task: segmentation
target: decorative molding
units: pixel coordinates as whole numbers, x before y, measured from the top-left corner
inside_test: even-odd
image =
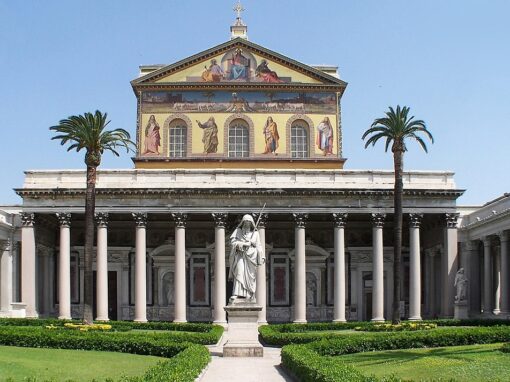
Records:
[[[70,227],[71,225],[71,213],[56,213],[56,216],[60,226],[63,227]]]
[[[334,213],[332,214],[334,222],[334,226],[337,228],[345,228],[347,222],[348,214],[346,213]]]
[[[258,228],[261,228],[265,230],[268,219],[268,214],[266,213],[259,214],[257,213],[258,214],[253,214],[255,221],[258,222]]]
[[[423,214],[417,213],[413,213],[409,214],[409,223],[411,228],[420,228],[423,218]]]
[[[227,223],[228,215],[227,213],[212,213],[212,216],[215,222],[215,227],[220,228],[225,228]]]
[[[459,213],[446,213],[445,215],[446,223],[446,227],[449,228],[457,228],[457,222],[459,217]]]
[[[0,240],[0,252],[3,252],[11,249],[11,240],[9,239],[5,240]]]
[[[132,213],[133,218],[137,227],[144,228],[146,227],[147,223],[147,213]]]
[[[308,214],[306,213],[293,213],[292,215],[295,222],[296,229],[297,228],[305,228],[308,218]]]
[[[372,213],[371,216],[372,224],[374,228],[382,228],[384,225],[384,221],[386,217],[386,214],[380,213]]]
[[[185,228],[188,216],[186,213],[172,213],[171,215],[172,217],[175,222],[175,227],[178,228]]]
[[[100,212],[95,214],[95,222],[98,228],[99,227],[107,227],[109,222],[109,214],[106,212]]]
[[[35,222],[35,217],[34,213],[22,212],[20,214],[21,222],[23,227],[33,227]]]

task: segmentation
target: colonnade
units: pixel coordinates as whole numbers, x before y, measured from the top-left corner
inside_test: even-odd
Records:
[[[346,322],[345,306],[346,302],[346,265],[345,250],[346,246],[345,233],[348,217],[348,213],[335,213],[331,215],[334,223],[334,295],[333,322]],[[306,323],[306,249],[305,234],[308,217],[306,213],[293,213],[295,240],[293,321],[297,323]],[[215,227],[213,322],[219,324],[225,324],[226,284],[225,229],[228,217],[227,213],[212,213]],[[27,317],[36,317],[35,252],[34,215],[29,213],[22,213],[22,297],[25,304]],[[135,223],[135,294],[134,321],[147,322],[146,283],[146,237],[147,213],[133,213],[132,217]],[[386,215],[376,213],[371,215],[372,225],[372,273],[373,281],[372,304],[372,321],[384,321],[384,282],[383,229]],[[175,224],[174,322],[186,322],[186,279],[185,244],[187,213],[172,213]],[[423,215],[419,214],[409,214],[410,244],[409,319],[420,320],[422,316],[421,307],[421,260],[420,227]],[[447,215],[445,234],[443,266],[441,272],[443,284],[441,302],[443,316],[448,317],[453,315],[454,282],[457,254],[456,215]],[[95,217],[97,230],[97,293],[96,297],[97,311],[96,319],[100,321],[108,321],[108,261],[107,257],[108,213],[97,213]],[[71,319],[70,274],[70,237],[71,217],[70,213],[58,213],[57,217],[60,229],[59,286],[59,319]],[[259,323],[266,323],[266,266],[258,267],[256,299],[263,308],[259,316]],[[261,214],[258,227],[262,246],[265,250],[265,231],[268,214]],[[500,262],[508,265],[508,249],[505,245],[505,255]],[[501,293],[508,293],[508,289],[503,288]]]

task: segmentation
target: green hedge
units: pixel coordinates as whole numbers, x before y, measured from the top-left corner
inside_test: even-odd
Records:
[[[109,351],[171,358],[150,369],[141,377],[128,378],[123,380],[136,382],[141,381],[194,381],[201,371],[208,363],[210,359],[209,352],[204,346],[187,342],[179,342],[171,341],[166,337],[151,335],[125,335],[121,333],[87,332],[68,330],[51,330],[29,326],[25,327],[0,327],[0,345],[42,348],[76,349],[85,350]]]
[[[138,323],[126,321],[111,321],[107,323],[112,326],[112,331],[126,332],[134,330],[150,330],[167,331],[171,333],[154,332],[154,334],[150,333],[143,333],[143,335],[154,335],[161,336],[174,341],[184,341],[202,344],[214,344],[218,342],[222,335],[224,330],[222,326],[203,323],[184,323],[158,322]],[[63,325],[68,322],[79,323],[79,321],[73,320],[73,321],[53,319],[0,319],[0,328],[17,326],[20,327],[36,327],[55,326],[63,329]],[[136,332],[130,332],[129,336],[136,335]]]
[[[429,347],[454,346],[503,342],[508,342],[510,338],[510,327],[504,326],[499,327],[455,328],[457,329],[417,332],[367,333],[363,335],[344,336],[321,340],[303,345],[287,345],[282,348],[282,363],[284,367],[299,378],[303,382],[326,382],[361,381],[366,382],[378,380],[373,377],[367,377],[351,366],[345,364],[340,360],[332,357],[361,352]],[[399,380],[389,376],[383,381],[396,381]]]
[[[500,350],[503,352],[508,353],[510,353],[510,343],[507,343],[503,345]]]

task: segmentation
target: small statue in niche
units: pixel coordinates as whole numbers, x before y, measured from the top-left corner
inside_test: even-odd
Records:
[[[456,291],[455,302],[462,302],[467,300],[467,292],[468,280],[465,274],[464,268],[461,267],[457,272],[455,277],[454,286],[456,287]]]
[[[164,292],[164,296],[166,300],[166,305],[169,306],[174,304],[174,295],[173,291],[174,287],[174,276],[172,272],[169,272],[164,275],[163,280]]]

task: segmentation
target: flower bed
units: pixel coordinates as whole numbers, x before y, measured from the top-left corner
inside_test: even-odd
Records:
[[[376,324],[369,326],[359,326],[354,328],[354,330],[359,331],[382,332],[407,331],[428,330],[437,328],[439,326],[435,323],[413,322],[403,322],[399,324],[384,323],[380,324]]]

